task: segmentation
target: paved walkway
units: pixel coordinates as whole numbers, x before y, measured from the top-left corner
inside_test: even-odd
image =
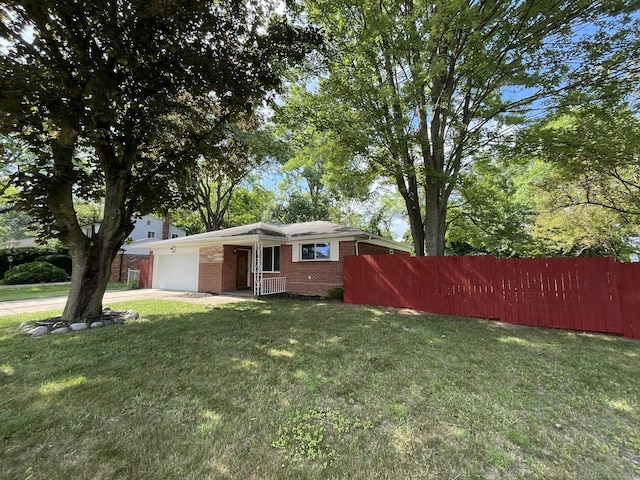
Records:
[[[194,303],[207,304],[218,304],[239,302],[252,299],[252,297],[247,295],[214,295],[200,296],[194,293],[178,291],[172,291],[153,289],[138,289],[134,290],[108,291],[104,294],[103,305],[108,307],[111,303],[124,302],[131,300],[156,298],[161,299],[169,299]],[[20,300],[0,302],[0,316],[32,312],[54,310],[58,310],[62,311],[66,303],[67,297],[57,297],[26,300]]]

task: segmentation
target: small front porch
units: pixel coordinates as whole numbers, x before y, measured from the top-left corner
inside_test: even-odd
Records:
[[[278,275],[279,271],[279,245],[270,244],[266,245],[261,242],[257,242],[253,245],[224,245],[223,275],[227,280],[223,282],[225,292],[243,296],[257,296],[277,294],[286,292],[286,277]]]

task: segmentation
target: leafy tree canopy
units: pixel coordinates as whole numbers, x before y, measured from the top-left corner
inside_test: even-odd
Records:
[[[342,139],[342,144],[350,147],[351,155],[365,162],[394,183],[403,197],[417,254],[443,255],[449,199],[458,186],[461,173],[475,152],[487,145],[501,140],[503,123],[518,121],[543,99],[556,98],[581,88],[627,80],[639,72],[635,54],[638,45],[637,24],[630,15],[638,6],[633,1],[505,1],[499,2],[371,0],[299,0],[307,19],[325,30],[329,45],[322,63],[314,63],[310,72],[317,77],[301,100],[297,93],[292,96],[292,103],[317,130],[328,131]]]
[[[29,150],[29,158],[21,156],[15,164],[4,165],[19,193],[15,203],[30,214],[48,235],[56,236],[69,248],[74,264],[71,289],[64,317],[75,318],[99,315],[112,259],[133,227],[131,219],[135,214],[145,214],[172,203],[194,164],[198,153],[189,154],[197,136],[182,136],[184,121],[209,125],[197,99],[207,98],[215,107],[216,122],[209,128],[216,130],[237,112],[249,111],[279,85],[283,69],[291,62],[299,61],[318,39],[314,31],[294,28],[281,17],[270,16],[267,4],[232,0],[128,1],[102,0],[90,1],[61,1],[24,2],[4,1],[0,4],[0,71],[0,133],[14,137]],[[82,233],[73,204],[76,197],[86,201],[104,201],[104,216],[99,233],[90,239]]]

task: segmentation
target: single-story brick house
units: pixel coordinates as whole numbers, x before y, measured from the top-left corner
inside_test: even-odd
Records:
[[[409,254],[411,248],[406,245],[356,229],[322,221],[311,222],[282,225],[263,222],[211,232],[144,244],[150,251],[150,273],[152,288],[218,293],[250,289],[256,295],[285,292],[306,295],[323,296],[330,289],[343,286],[343,260],[345,256],[369,254]]]

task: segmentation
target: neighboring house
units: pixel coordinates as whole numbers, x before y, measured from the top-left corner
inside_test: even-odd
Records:
[[[160,239],[168,239],[184,237],[187,233],[183,230],[170,224],[168,218],[162,219],[149,215],[146,215],[135,220],[135,225],[133,230],[121,248],[112,265],[111,272],[110,281],[119,282],[127,281],[129,270],[141,271],[141,262],[149,260],[149,248],[144,248],[144,244],[153,241]],[[86,235],[90,237],[93,232],[97,232],[100,226],[99,222],[93,224],[84,226],[82,228]]]
[[[125,244],[144,239],[166,239],[182,237],[186,235],[185,231],[170,224],[166,218],[162,219],[150,215],[146,215],[134,220],[134,228],[125,242]],[[100,227],[101,222],[81,226],[81,228],[87,237],[91,237],[94,232],[98,232]]]
[[[410,254],[409,246],[359,230],[322,221],[282,225],[266,223],[259,223],[163,241],[146,243],[145,247],[151,250],[150,267],[153,288],[218,293],[235,291],[241,289],[250,289],[257,295],[283,292],[316,296],[326,295],[328,290],[342,286],[343,258],[349,255],[378,254]]]

